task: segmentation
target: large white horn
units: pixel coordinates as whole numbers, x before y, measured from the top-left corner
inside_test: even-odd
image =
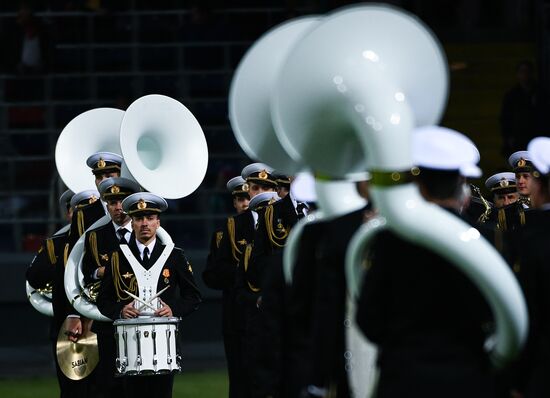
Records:
[[[147,190],[165,198],[174,199],[185,197],[195,191],[201,183],[206,173],[208,162],[208,150],[205,137],[200,125],[193,115],[184,105],[172,98],[161,95],[147,95],[136,100],[128,108],[122,121],[120,132],[120,145],[125,163],[132,177]]]
[[[493,359],[504,362],[517,354],[525,339],[527,328],[527,314],[524,300],[517,282],[502,258],[473,228],[444,211],[423,201],[413,183],[408,183],[412,168],[410,134],[412,127],[437,123],[444,109],[447,95],[448,75],[446,60],[436,39],[415,17],[390,7],[378,5],[363,5],[337,11],[318,24],[296,44],[281,69],[272,104],[276,130],[286,150],[295,149],[307,165],[329,174],[342,174],[355,170],[365,156],[351,144],[360,140],[372,175],[370,192],[389,228],[402,237],[433,250],[453,263],[474,281],[489,302],[495,316],[497,329],[491,353]]]
[[[72,249],[66,264],[64,277],[65,285],[65,292],[70,303],[79,313],[90,319],[101,321],[112,321],[106,317],[99,311],[95,302],[90,296],[90,292],[85,285],[81,263],[84,255],[85,241],[86,234],[83,234],[76,243]],[[168,233],[160,226],[157,231],[157,235],[164,244],[172,243],[172,239]],[[111,222],[110,216],[106,215],[91,225],[87,231],[97,228],[102,225]]]
[[[90,189],[96,189],[93,175],[86,163],[87,158],[97,152],[102,151],[120,154],[119,131],[124,111],[112,108],[97,108],[85,112],[72,119],[62,131],[57,141],[55,152],[55,159],[58,172],[65,185],[74,192],[79,192]]]
[[[259,38],[241,60],[232,80],[229,97],[229,111],[230,121],[236,138],[241,147],[250,158],[259,160],[273,167],[277,170],[291,175],[304,168],[299,156],[295,152],[293,158],[283,149],[273,129],[270,112],[270,98],[280,67],[292,45],[298,39],[306,32],[319,22],[320,18],[310,16],[292,20],[279,25]]]

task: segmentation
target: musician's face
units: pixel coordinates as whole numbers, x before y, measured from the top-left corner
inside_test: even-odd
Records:
[[[247,210],[249,205],[249,200],[247,197],[237,196],[233,198],[233,204],[238,214],[239,214]]]
[[[255,196],[261,193],[266,192],[274,192],[275,188],[250,182],[249,185],[249,190],[248,192],[251,200],[254,196]]]
[[[530,173],[528,172],[519,172],[521,173],[516,173],[516,179],[518,192],[522,195],[527,196],[529,196],[531,192],[531,183],[532,177]]]
[[[123,212],[122,207],[122,201],[119,199],[112,200],[107,200],[107,209],[111,218],[116,224],[121,226],[125,224],[129,217]]]
[[[99,184],[104,180],[108,178],[115,177],[120,177],[120,173],[118,172],[107,172],[109,173],[100,174],[96,174],[95,177],[95,183],[97,188],[99,188]]]
[[[519,198],[519,193],[515,192],[510,193],[500,194],[495,194],[494,197],[494,204],[496,208],[501,208],[516,202]]]
[[[160,220],[157,214],[148,214],[150,215],[136,216],[132,216],[132,226],[137,240],[142,243],[147,243],[155,237],[157,229],[160,227]]]

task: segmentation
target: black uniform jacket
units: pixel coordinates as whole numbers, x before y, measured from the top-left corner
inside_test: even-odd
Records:
[[[377,394],[378,398],[395,397],[452,398],[473,397],[486,398],[492,396],[492,386],[494,382],[491,376],[487,356],[482,348],[486,337],[482,327],[490,318],[489,308],[478,290],[470,280],[452,264],[433,252],[399,237],[393,232],[386,230],[376,235],[370,249],[365,277],[356,315],[358,324],[369,340],[377,344],[379,349],[378,363],[381,371]]]
[[[243,320],[243,309],[236,302],[236,271],[242,256],[246,250],[246,247],[253,241],[254,235],[254,220],[251,209],[240,214],[229,217],[221,231],[219,246],[216,250],[216,254],[211,257],[203,274],[203,278],[207,286],[215,289],[219,289],[223,291],[222,305],[222,325],[224,333],[233,333],[244,327]]]
[[[171,286],[159,296],[172,310],[174,317],[182,317],[196,310],[202,298],[194,280],[191,267],[182,250],[178,248],[174,248],[163,267],[157,286],[157,292],[169,285]],[[132,268],[121,250],[111,253],[111,263],[106,271],[100,287],[97,303],[99,309],[102,314],[114,320],[119,319],[122,308],[134,300],[123,291],[123,289],[139,296],[137,281]],[[160,255],[165,247],[158,238],[152,251],[149,264],[153,265]],[[141,262],[139,251],[135,242],[135,236],[132,232],[128,245],[136,258]]]
[[[517,385],[514,387],[524,393],[525,398],[550,396],[550,381],[547,376],[550,369],[550,216],[550,210],[529,210],[529,220],[525,227],[517,232],[515,243],[516,245],[515,251],[518,255],[513,265],[525,296],[529,314],[529,335],[523,354],[515,365],[514,369]]]
[[[93,275],[97,269],[102,266],[107,267],[110,263],[112,253],[117,251],[119,246],[119,240],[117,237],[113,224],[110,220],[109,222],[93,230],[86,232],[85,243],[85,251],[82,263],[82,269],[84,276],[86,285],[96,282]]]
[[[68,240],[69,230],[64,233],[55,235],[46,240],[28,269],[26,274],[27,280],[32,287],[37,288],[44,288],[48,282],[52,287],[52,305],[54,313],[50,329],[50,338],[56,341],[59,330],[67,315],[74,312],[66,296],[64,285],[64,276],[66,256],[66,247]]]

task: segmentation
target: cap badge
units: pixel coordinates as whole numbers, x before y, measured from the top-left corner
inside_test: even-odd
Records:
[[[101,158],[100,158],[97,164],[98,168],[104,168],[106,165],[106,161]]]
[[[268,178],[268,174],[266,170],[262,170],[258,175],[259,178],[262,179],[266,179]]]
[[[94,195],[92,195],[89,199],[88,203],[91,204],[97,201],[98,198]]]
[[[120,193],[120,188],[118,187],[119,186],[113,185],[110,190],[111,193],[116,194]]]
[[[146,208],[147,208],[147,203],[142,199],[140,199],[137,204],[137,208],[140,210],[142,210]]]
[[[504,188],[509,186],[509,181],[504,178],[502,179],[501,179],[499,183],[500,187]]]
[[[523,167],[526,166],[526,160],[522,158],[521,157],[517,163],[518,168],[519,167]]]
[[[251,189],[250,188],[248,183],[244,183],[242,186],[242,190],[245,192],[247,192]]]

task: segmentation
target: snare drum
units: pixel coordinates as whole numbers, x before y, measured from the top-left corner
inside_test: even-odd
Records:
[[[181,371],[181,358],[176,351],[176,346],[179,318],[171,317],[141,317],[132,319],[121,319],[114,321],[117,355],[116,362],[117,376],[124,376],[158,374],[163,374]]]

